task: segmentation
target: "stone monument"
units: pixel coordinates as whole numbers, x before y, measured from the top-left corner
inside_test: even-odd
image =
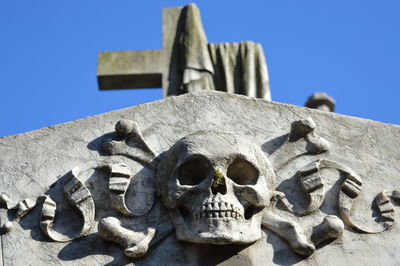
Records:
[[[253,42],[227,43],[213,44],[208,42],[201,23],[200,12],[194,3],[180,8],[163,8],[163,49],[159,50],[130,51],[116,52],[104,52],[99,54],[97,75],[100,90],[143,88],[157,88],[162,87],[164,96],[179,95],[184,93],[197,91],[206,89],[222,91],[271,100],[266,62],[261,45]]]
[[[4,265],[287,265],[395,265],[399,263],[400,227],[395,209],[400,200],[400,155],[400,127],[308,108],[300,107],[205,88],[189,93],[26,133],[0,139],[0,196],[1,242],[0,263]]]

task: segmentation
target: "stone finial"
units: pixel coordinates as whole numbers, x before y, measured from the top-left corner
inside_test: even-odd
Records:
[[[334,111],[335,103],[336,103],[334,99],[327,94],[325,93],[321,93],[317,92],[319,93],[315,93],[310,96],[305,104],[305,107],[316,109],[324,111],[329,111],[333,112]]]

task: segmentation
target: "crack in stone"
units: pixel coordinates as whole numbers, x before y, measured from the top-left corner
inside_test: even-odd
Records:
[[[4,258],[3,243],[3,238],[1,234],[0,237],[0,266],[4,266]],[[1,219],[0,222],[1,224]]]

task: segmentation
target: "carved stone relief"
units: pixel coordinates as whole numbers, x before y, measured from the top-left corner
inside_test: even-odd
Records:
[[[36,206],[41,207],[40,230],[49,238],[55,241],[66,242],[94,233],[106,241],[114,242],[122,247],[126,256],[132,259],[145,256],[153,246],[174,231],[178,240],[198,244],[226,245],[235,244],[251,244],[261,239],[263,230],[277,234],[288,243],[292,250],[301,256],[310,256],[321,243],[339,238],[347,227],[363,233],[379,233],[391,227],[395,220],[393,202],[400,200],[400,190],[384,191],[377,195],[373,206],[378,212],[379,216],[372,227],[353,221],[352,208],[362,191],[363,179],[347,165],[322,158],[329,151],[331,144],[316,132],[317,126],[311,118],[294,122],[277,149],[268,155],[255,143],[233,133],[212,131],[198,131],[181,138],[166,151],[156,154],[146,142],[137,123],[129,120],[121,120],[116,124],[115,131],[103,144],[103,151],[109,155],[102,161],[76,166],[64,178],[63,189],[64,197],[81,215],[81,229],[74,233],[60,233],[55,225],[58,204],[47,194],[34,199],[21,200],[15,207],[10,206],[9,198],[4,192],[0,197],[0,207],[14,213],[12,221],[4,222],[1,233],[10,233],[13,223],[18,222]],[[308,203],[303,209],[295,208],[288,195],[278,190],[276,175],[282,168],[289,167],[295,161],[304,156],[311,158],[295,175],[299,185]],[[325,199],[326,191],[323,173],[324,169],[336,170],[343,175],[337,200],[337,214],[324,214],[323,219],[313,221],[308,229],[297,222],[317,212]],[[97,216],[96,201],[92,195],[91,190],[80,178],[82,174],[93,169],[101,169],[108,174],[107,192],[115,215],[105,217]],[[125,221],[137,219],[146,215],[154,209],[157,194],[168,212],[171,222],[160,221],[146,226],[141,231],[130,228]],[[142,188],[133,201],[127,194],[128,189],[137,176],[121,157],[141,164],[150,173],[142,184]],[[284,208],[288,215],[282,216],[277,208]]]

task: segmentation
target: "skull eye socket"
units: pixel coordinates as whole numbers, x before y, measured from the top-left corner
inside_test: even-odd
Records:
[[[241,158],[236,158],[229,166],[227,171],[227,175],[229,179],[240,185],[255,185],[257,182],[259,174],[259,171],[249,162]]]
[[[194,158],[189,161],[186,162],[179,167],[178,172],[178,180],[181,185],[196,185],[198,184],[207,177],[210,173],[212,168],[210,163],[207,159],[203,158]]]

